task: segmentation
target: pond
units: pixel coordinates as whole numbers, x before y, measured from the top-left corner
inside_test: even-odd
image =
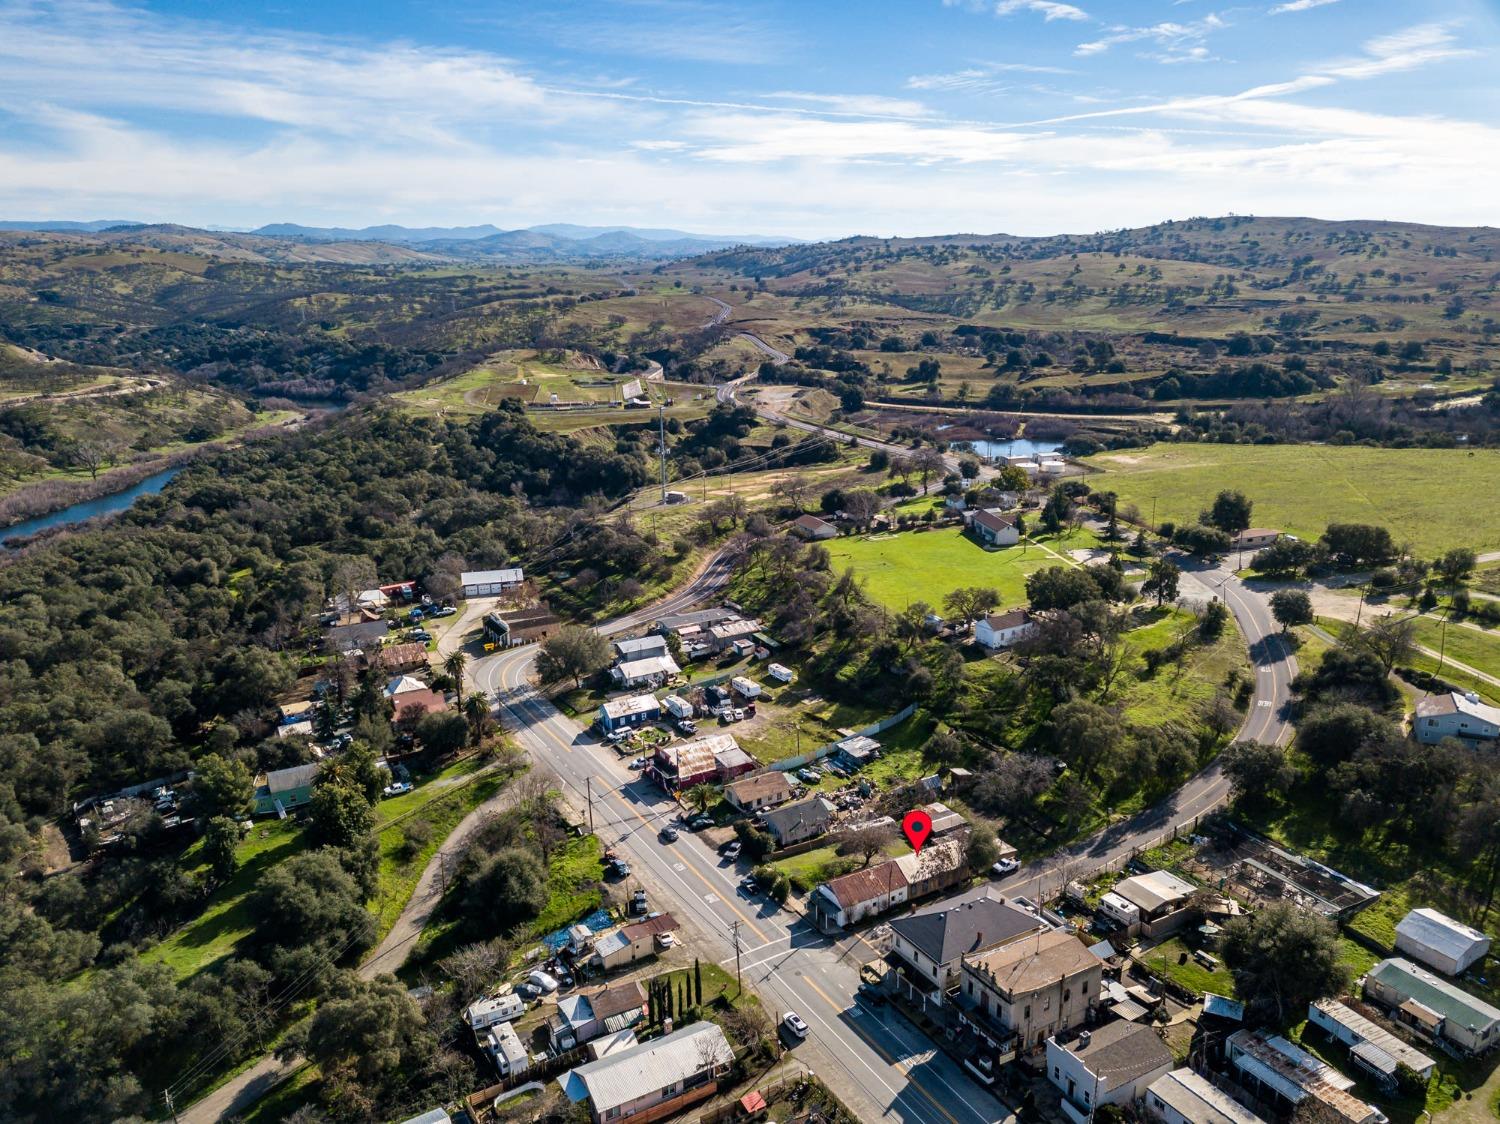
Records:
[[[80,502],[54,512],[29,519],[0,530],[0,546],[50,528],[71,525],[102,515],[112,514],[129,508],[139,497],[160,492],[182,469],[178,466],[153,474],[118,492]]]
[[[971,451],[982,458],[989,459],[1004,456],[1034,456],[1046,453],[1057,453],[1061,451],[1061,443],[1016,438],[1009,440],[999,440],[983,439],[964,442],[952,442],[949,447],[951,452]]]

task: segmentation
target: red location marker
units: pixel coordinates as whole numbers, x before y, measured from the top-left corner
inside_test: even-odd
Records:
[[[919,854],[922,848],[932,832],[932,820],[930,814],[925,811],[919,809],[908,812],[904,817],[902,823],[902,830],[912,846],[915,853]]]

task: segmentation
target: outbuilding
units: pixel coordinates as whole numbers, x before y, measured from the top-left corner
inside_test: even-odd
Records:
[[[524,572],[519,566],[494,570],[463,572],[460,578],[463,596],[467,598],[497,596],[518,588],[524,581]]]
[[[1486,934],[1433,909],[1420,907],[1409,912],[1396,927],[1396,949],[1447,975],[1457,976],[1481,960],[1490,951],[1491,941]]]

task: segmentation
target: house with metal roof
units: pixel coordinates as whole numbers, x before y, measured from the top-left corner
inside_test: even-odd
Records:
[[[636,1119],[659,1120],[711,1097],[734,1061],[733,1051],[722,1031],[715,1023],[700,1021],[663,1036],[607,1055],[564,1073],[557,1082],[571,1102],[584,1104],[594,1124],[621,1124]]]
[[[1471,1054],[1482,1054],[1500,1043],[1500,1010],[1414,963],[1401,958],[1387,958],[1371,968],[1364,978],[1364,992],[1367,997],[1390,1011],[1398,1021],[1435,1040],[1441,1040]]]
[[[285,819],[286,813],[309,803],[319,767],[316,763],[312,763],[271,771],[263,775],[257,786],[254,798],[254,812],[261,815],[275,814]]]
[[[1447,975],[1458,976],[1489,953],[1491,942],[1489,936],[1434,909],[1418,908],[1410,911],[1396,927],[1395,949]]]
[[[1453,691],[1446,694],[1428,695],[1418,702],[1413,723],[1413,735],[1423,744],[1434,744],[1450,737],[1474,743],[1500,741],[1500,708],[1484,703],[1477,693]]]
[[[1195,889],[1193,884],[1167,871],[1154,871],[1124,879],[1113,887],[1113,893],[1131,903],[1139,910],[1142,921],[1155,920],[1178,908]]]
[[[1180,1068],[1159,1077],[1148,1087],[1144,1102],[1149,1113],[1163,1124],[1264,1124],[1263,1120],[1199,1074],[1188,1068]]]
[[[1350,1092],[1355,1084],[1354,1080],[1279,1035],[1266,1035],[1258,1031],[1240,1030],[1230,1036],[1226,1043],[1228,1057],[1241,1083],[1267,1099],[1279,1102],[1291,1109],[1312,1098],[1346,1124],[1388,1124],[1385,1115]]]
[[[1339,1000],[1324,997],[1309,1004],[1309,1022],[1349,1048],[1352,1062],[1367,1072],[1388,1089],[1393,1090],[1397,1086],[1399,1066],[1403,1065],[1418,1073],[1424,1080],[1431,1077],[1435,1067],[1435,1061],[1365,1015]]]
[[[638,726],[659,719],[661,711],[659,701],[652,695],[627,696],[609,700],[602,704],[599,713],[600,724],[606,733]]]
[[[653,688],[662,686],[681,673],[681,669],[669,654],[660,654],[622,660],[611,669],[610,674],[613,681],[624,688],[631,689],[644,686]]]

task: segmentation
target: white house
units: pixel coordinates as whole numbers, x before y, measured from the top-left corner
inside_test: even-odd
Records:
[[[1262,1119],[1191,1069],[1181,1068],[1160,1077],[1149,1086],[1145,1098],[1146,1107],[1153,1117],[1165,1124],[1265,1124]]]
[[[575,1103],[585,1102],[592,1124],[622,1124],[636,1118],[658,1120],[712,1096],[735,1059],[732,1048],[718,1025],[702,1020],[667,1035],[614,1052],[564,1073],[557,1081],[566,1096]]]
[[[611,669],[611,677],[617,684],[628,689],[643,686],[659,686],[680,673],[680,669],[670,655],[653,655],[645,657],[623,660]]]
[[[502,1077],[511,1077],[526,1072],[529,1067],[529,1055],[510,1021],[493,1026],[489,1031],[485,1045]]]
[[[983,509],[968,514],[968,523],[977,538],[983,543],[990,546],[1010,546],[1019,542],[1020,535],[1016,515],[1007,515],[993,509]]]
[[[1389,1088],[1395,1087],[1399,1065],[1405,1065],[1425,1079],[1430,1078],[1435,1068],[1435,1061],[1348,1005],[1336,999],[1324,998],[1309,1003],[1308,1021],[1349,1048],[1353,1064],[1364,1069]]]
[[[809,899],[809,908],[814,921],[822,928],[846,927],[905,902],[908,894],[907,876],[896,862],[889,861],[834,878],[818,886]]]
[[[1376,964],[1364,977],[1365,995],[1392,1012],[1393,1017],[1430,1038],[1443,1040],[1471,1054],[1482,1054],[1500,1043],[1500,1010],[1419,966],[1401,958],[1389,958]]]
[[[993,650],[1008,648],[1034,634],[1037,627],[1028,610],[1021,608],[997,614],[988,614],[975,625],[974,633],[976,641],[986,648]]]
[[[1418,741],[1426,744],[1434,744],[1449,737],[1473,741],[1494,741],[1500,738],[1500,708],[1484,703],[1476,693],[1455,691],[1447,694],[1427,696],[1418,702],[1412,730]]]
[[[1062,1037],[1048,1037],[1046,1044],[1047,1079],[1064,1094],[1061,1103],[1065,1115],[1078,1124],[1089,1122],[1099,1104],[1128,1106],[1138,1099],[1152,1083],[1172,1070],[1175,1061],[1162,1039],[1150,1025],[1119,1020],[1092,1030],[1079,1030]]]
[[[790,528],[793,534],[810,541],[819,541],[835,538],[838,534],[837,528],[831,524],[813,515],[805,514],[793,521]]]
[[[460,577],[462,595],[466,598],[497,596],[520,586],[524,581],[524,573],[520,566],[500,569],[483,571],[463,572]]]
[[[1410,911],[1396,927],[1395,948],[1451,977],[1461,974],[1487,954],[1491,946],[1490,938],[1484,933],[1430,908],[1421,908]]]

